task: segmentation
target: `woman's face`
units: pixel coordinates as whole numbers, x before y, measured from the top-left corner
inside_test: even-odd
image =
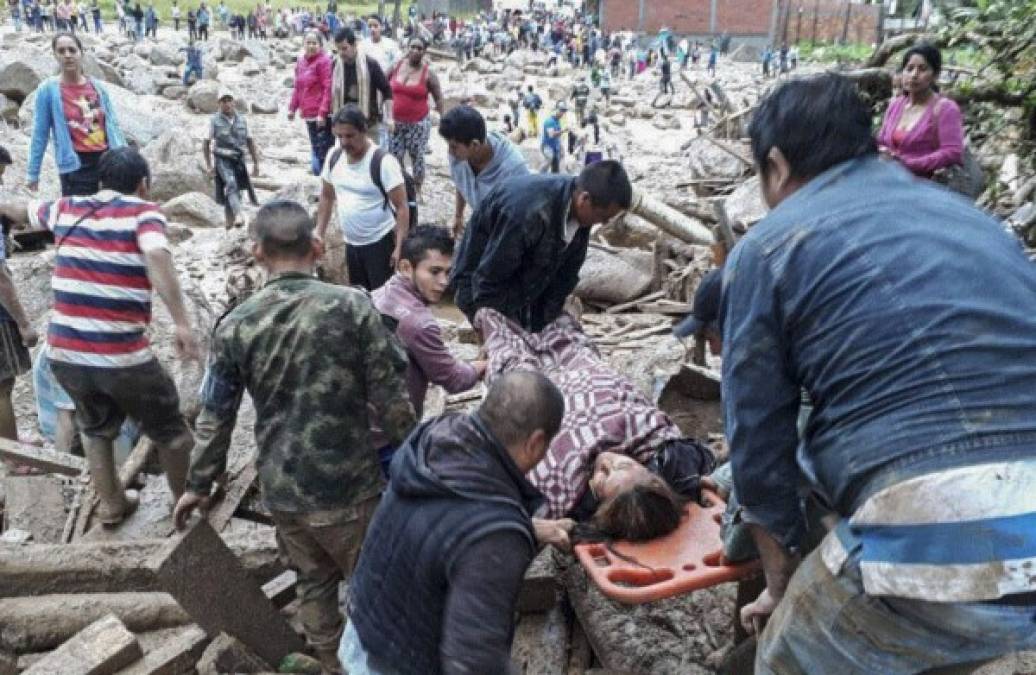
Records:
[[[319,39],[313,35],[309,35],[304,42],[304,47],[306,55],[311,56],[315,55],[320,51],[321,47]]]
[[[650,482],[654,475],[637,461],[627,456],[609,452],[599,454],[595,461],[593,473],[589,482],[590,487],[594,495],[601,501],[609,499],[638,485]]]
[[[419,40],[412,40],[409,44],[409,51],[408,56],[411,64],[416,65],[420,63],[424,55],[425,48],[423,43]]]
[[[934,72],[929,63],[920,54],[912,54],[908,60],[903,70],[902,77],[903,88],[906,92],[915,94],[924,92],[931,89],[935,76]]]
[[[54,46],[54,54],[61,68],[65,72],[79,72],[82,58],[82,53],[74,39],[67,36],[63,36],[57,40]]]

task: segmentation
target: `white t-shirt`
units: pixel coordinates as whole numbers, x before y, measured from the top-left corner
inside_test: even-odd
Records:
[[[363,43],[363,50],[365,54],[373,58],[381,67],[383,72],[387,77],[392,67],[401,57],[400,49],[397,43],[393,39],[383,35],[377,43],[369,39]]]
[[[378,146],[372,143],[364,158],[356,163],[350,163],[348,154],[343,151],[333,169],[329,171],[331,159],[336,154],[338,147],[333,148],[328,154],[321,176],[322,180],[332,185],[335,190],[338,218],[346,242],[354,247],[376,243],[395,228],[395,219],[391,208],[386,208],[382,193],[372,180],[370,164],[375,150]],[[386,151],[381,163],[381,180],[387,193],[404,184],[402,170],[397,159]]]

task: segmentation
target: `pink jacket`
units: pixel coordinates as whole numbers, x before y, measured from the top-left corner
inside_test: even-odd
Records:
[[[878,136],[879,145],[890,149],[900,162],[916,175],[930,177],[936,170],[963,162],[964,136],[961,111],[953,100],[939,96],[898,145],[893,140],[893,134],[909,101],[909,96],[903,95],[894,99],[888,108],[882,128]]]
[[[330,93],[332,82],[332,59],[322,51],[313,56],[300,55],[296,65],[293,92],[288,111],[292,113],[299,111],[304,119],[326,118],[329,113],[327,106],[330,100]]]

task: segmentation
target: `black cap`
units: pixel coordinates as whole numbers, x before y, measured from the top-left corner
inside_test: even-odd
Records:
[[[685,338],[699,333],[711,324],[715,324],[718,320],[722,289],[722,269],[717,269],[709,272],[703,277],[695,294],[691,313],[673,328],[674,335],[680,338]]]

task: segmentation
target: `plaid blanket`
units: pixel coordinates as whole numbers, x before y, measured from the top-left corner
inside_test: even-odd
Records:
[[[683,437],[678,427],[628,380],[606,363],[577,320],[565,313],[538,333],[529,333],[494,310],[481,308],[475,316],[474,326],[483,336],[489,362],[486,378],[487,384],[503,373],[518,369],[537,370],[549,378],[563,393],[566,408],[560,431],[553,440],[544,459],[527,477],[546,497],[548,518],[563,518],[579,501],[587,488],[597,454],[606,451],[628,455],[645,464],[667,441]]]

